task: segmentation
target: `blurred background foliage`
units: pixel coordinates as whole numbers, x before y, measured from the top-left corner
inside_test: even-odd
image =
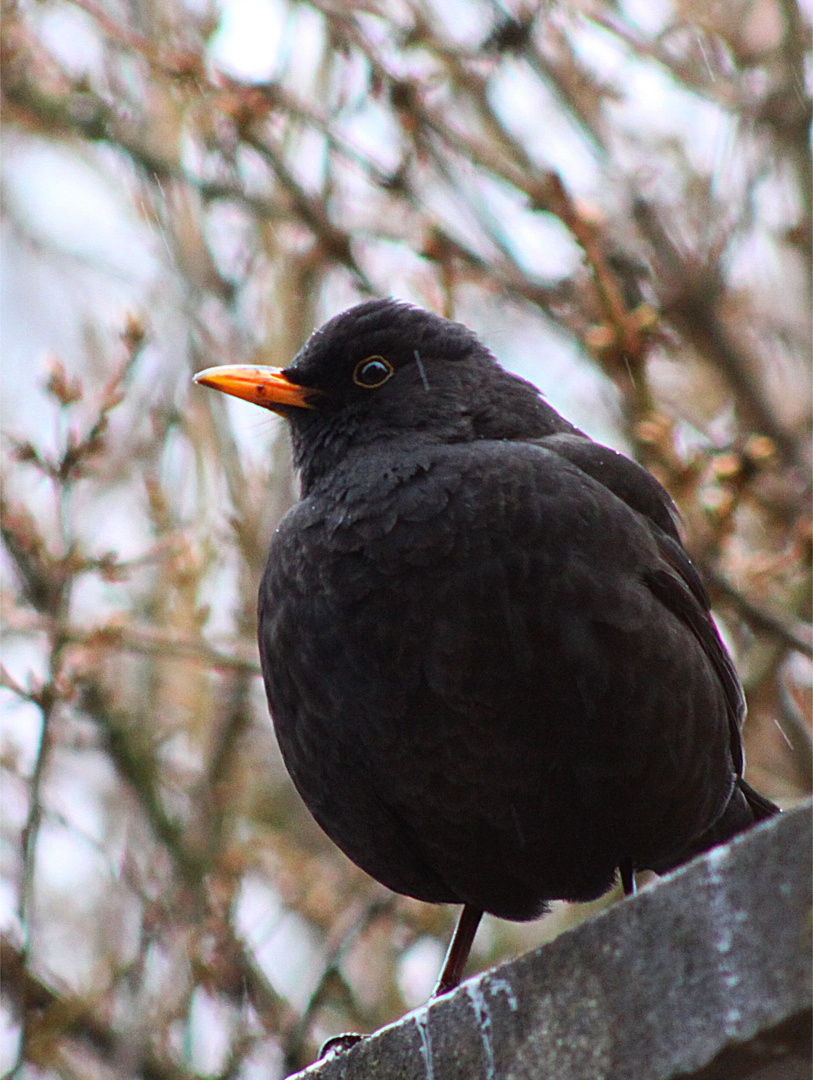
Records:
[[[284,429],[274,416],[190,386],[193,371],[223,362],[285,364],[317,323],[368,295],[399,295],[474,326],[508,367],[532,379],[580,427],[643,461],[673,493],[684,515],[686,544],[702,571],[748,692],[746,743],[751,783],[787,807],[811,790],[810,516],[809,512],[811,196],[809,64],[810,15],[793,0],[365,0],[37,0],[3,2],[3,379],[4,383],[2,829],[3,1068],[16,1077],[280,1078],[311,1060],[321,1040],[341,1029],[371,1030],[427,998],[454,913],[390,895],[347,862],[310,821],[282,768],[268,720],[254,642],[256,588],[272,530],[295,496]],[[525,927],[485,920],[471,962],[481,968],[559,932],[593,908],[557,904],[549,918]]]

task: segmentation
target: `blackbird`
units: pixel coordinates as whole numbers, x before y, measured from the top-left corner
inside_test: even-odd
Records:
[[[661,485],[635,462],[589,439],[547,404],[533,385],[505,371],[470,329],[401,301],[386,298],[356,305],[315,331],[287,369],[227,365],[200,372],[195,381],[277,411],[289,422],[302,496],[276,529],[259,595],[259,648],[268,700],[283,758],[297,789],[317,822],[354,863],[392,890],[424,901],[465,905],[435,994],[458,983],[481,913],[522,921],[542,915],[549,900],[587,901],[604,894],[620,872],[626,892],[633,891],[635,870],[666,871],[778,810],[744,781],[740,730],[745,708],[740,682],[711,617],[707,594],[678,537],[675,506]]]

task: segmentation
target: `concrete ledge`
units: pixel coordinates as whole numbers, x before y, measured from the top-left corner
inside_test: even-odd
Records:
[[[811,809],[810,802],[697,859],[546,946],[470,980],[429,1007],[422,1008],[361,1043],[298,1074],[311,1080],[664,1080],[683,1075],[705,1080],[807,1080],[811,1076]]]

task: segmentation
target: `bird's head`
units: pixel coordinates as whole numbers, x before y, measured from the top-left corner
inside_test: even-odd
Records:
[[[337,315],[312,335],[286,369],[238,365],[210,368],[195,375],[195,382],[243,398],[282,415],[291,423],[295,460],[305,483],[340,460],[349,449],[397,438],[408,441],[457,442],[483,438],[537,437],[546,433],[544,420],[552,416],[564,423],[540,398],[536,387],[504,371],[471,329],[399,300],[386,299],[365,302]]]

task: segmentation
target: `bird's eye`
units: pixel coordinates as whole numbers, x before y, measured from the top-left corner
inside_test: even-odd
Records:
[[[376,388],[384,384],[394,373],[394,366],[383,357],[375,355],[367,358],[358,363],[353,372],[353,380],[356,385],[368,389]]]

